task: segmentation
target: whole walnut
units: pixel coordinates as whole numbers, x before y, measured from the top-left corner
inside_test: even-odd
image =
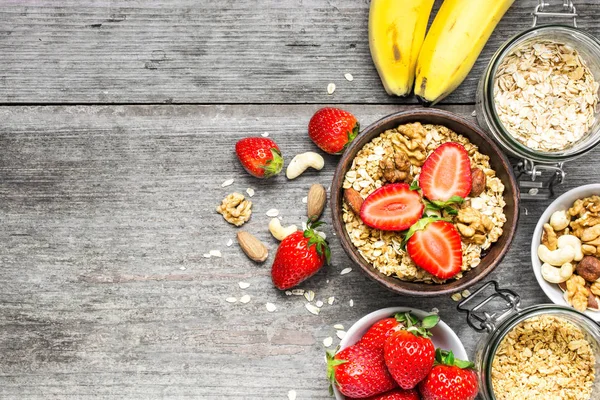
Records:
[[[596,257],[590,256],[585,256],[577,265],[576,270],[577,274],[589,282],[593,282],[600,278],[600,261]]]

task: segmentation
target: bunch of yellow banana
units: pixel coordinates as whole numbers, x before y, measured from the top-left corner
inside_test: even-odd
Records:
[[[386,91],[391,95],[404,96],[409,95],[415,83],[415,92],[420,102],[426,105],[432,105],[440,101],[461,84],[468,74],[497,24],[515,0],[445,0],[435,18],[426,37],[425,33],[434,0],[371,0],[369,20],[369,42],[372,57]]]

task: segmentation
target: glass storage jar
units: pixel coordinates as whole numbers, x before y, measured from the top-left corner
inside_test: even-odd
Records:
[[[506,57],[518,49],[535,41],[546,40],[563,43],[577,50],[597,82],[600,82],[600,42],[589,34],[574,27],[554,25],[535,26],[538,14],[554,16],[567,16],[574,19],[572,24],[576,25],[576,14],[572,1],[564,1],[564,13],[551,13],[542,11],[548,4],[541,0],[534,14],[534,27],[518,34],[503,44],[492,57],[478,85],[476,104],[476,113],[478,122],[508,154],[518,158],[515,167],[522,191],[522,198],[551,197],[553,193],[553,185],[564,180],[563,162],[574,159],[587,153],[600,143],[600,120],[597,106],[593,124],[586,135],[573,145],[560,151],[545,152],[527,147],[512,136],[503,125],[496,110],[494,99],[494,86],[498,68]]]
[[[595,375],[590,399],[600,399],[600,326],[594,320],[572,308],[550,304],[536,305],[527,308],[521,309],[519,296],[511,290],[500,289],[496,281],[490,281],[474,292],[458,305],[458,311],[467,313],[467,322],[474,329],[485,334],[477,345],[474,361],[478,373],[480,388],[479,395],[485,400],[497,400],[492,383],[492,362],[501,343],[508,333],[523,321],[539,316],[552,316],[566,320],[580,329],[589,343],[595,358]],[[485,311],[484,306],[497,299],[503,301],[505,306],[498,316]],[[469,307],[481,293],[490,288],[494,289],[492,294],[473,306]]]

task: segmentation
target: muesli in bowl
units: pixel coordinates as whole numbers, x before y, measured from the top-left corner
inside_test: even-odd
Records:
[[[384,274],[408,281],[420,281],[430,283],[442,283],[449,279],[462,279],[463,273],[477,266],[485,252],[502,234],[506,217],[504,213],[505,202],[503,196],[505,187],[489,164],[489,156],[480,153],[477,146],[445,126],[414,122],[400,125],[396,128],[387,130],[367,143],[356,155],[349,170],[345,175],[343,185],[345,198],[342,218],[352,242],[364,258]],[[416,201],[423,204],[424,213],[416,209],[417,220],[423,215],[443,217],[455,227],[459,237],[462,261],[456,274],[436,273],[435,269],[445,269],[447,266],[435,266],[432,273],[417,265],[410,254],[410,245],[404,246],[409,228],[387,230],[385,224],[370,223],[368,204],[362,204],[360,210],[357,205],[362,200],[368,202],[378,189],[401,182],[408,185],[420,182],[423,187],[424,178],[421,174],[422,167],[430,165],[434,159],[437,165],[429,167],[450,184],[450,180],[458,179],[460,175],[454,175],[460,170],[455,152],[463,151],[467,159],[466,172],[470,176],[462,181],[468,189],[452,188],[446,195],[439,193],[419,197],[415,195]],[[397,210],[390,210],[390,204],[385,204],[395,220],[408,210],[401,201],[392,205]],[[443,149],[445,143],[458,144],[451,150]],[[433,201],[447,202],[448,206],[438,207]],[[455,201],[448,202],[451,196],[458,196]],[[448,161],[439,161],[442,156]],[[433,194],[437,189],[429,189]],[[377,225],[385,229],[376,229]],[[438,260],[444,263],[448,260]]]
[[[346,253],[371,278],[395,293],[413,296],[432,296],[458,292],[480,281],[498,265],[508,250],[516,229],[519,195],[510,163],[492,140],[474,124],[452,113],[436,109],[416,109],[387,116],[366,128],[347,148],[335,172],[331,194],[331,206],[335,230]]]

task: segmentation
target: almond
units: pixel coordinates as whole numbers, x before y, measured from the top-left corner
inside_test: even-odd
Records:
[[[327,198],[326,190],[322,185],[318,184],[313,184],[310,188],[308,193],[307,200],[307,213],[309,220],[313,221],[318,220],[322,213],[324,209]]]
[[[474,167],[471,171],[472,182],[472,186],[470,194],[470,197],[476,197],[485,191],[486,185],[486,176],[483,170]]]
[[[267,259],[268,255],[268,250],[266,247],[261,241],[251,234],[245,231],[239,231],[237,235],[237,239],[239,244],[241,248],[248,257],[252,260],[256,262],[263,262]]]
[[[600,306],[599,308],[598,300],[595,295],[590,292],[588,296],[588,308],[595,310],[599,310]]]
[[[359,192],[352,188],[344,189],[344,199],[348,205],[356,215],[360,214],[360,210],[364,201],[362,197]]]

